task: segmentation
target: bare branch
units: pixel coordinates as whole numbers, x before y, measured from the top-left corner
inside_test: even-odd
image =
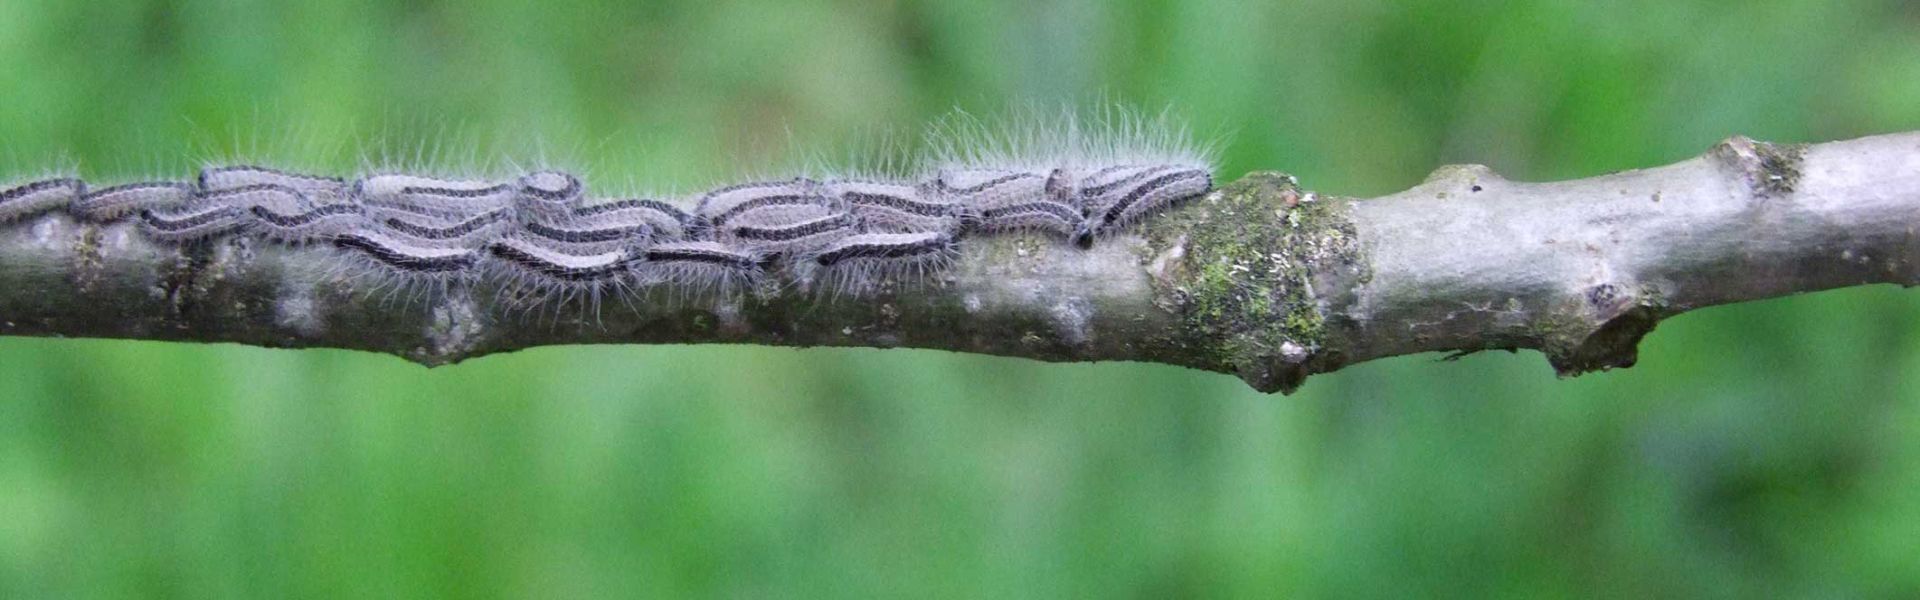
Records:
[[[1662,319],[1694,308],[1869,283],[1914,284],[1920,275],[1920,132],[1806,146],[1773,145],[1734,137],[1701,157],[1664,167],[1558,183],[1516,183],[1477,166],[1446,166],[1412,190],[1376,199],[1317,198],[1277,173],[1256,173],[1085,250],[1019,234],[968,240],[956,265],[933,282],[859,298],[821,297],[795,290],[728,300],[633,297],[601,307],[527,313],[486,285],[425,298],[391,298],[358,290],[325,267],[335,262],[326,247],[289,248],[237,235],[178,247],[154,244],[128,223],[97,225],[55,213],[0,228],[0,334],[228,342],[277,347],[338,347],[389,353],[431,366],[538,345],[597,343],[741,343],[798,346],[920,347],[1061,361],[1112,360],[1151,361],[1237,374],[1262,391],[1293,390],[1310,374],[1382,357],[1424,352],[1522,348],[1541,349],[1562,375],[1632,365],[1637,342]]]

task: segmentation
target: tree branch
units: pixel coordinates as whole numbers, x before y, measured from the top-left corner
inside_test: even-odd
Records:
[[[1562,375],[1633,365],[1636,343],[1660,320],[1694,308],[1869,283],[1915,284],[1920,269],[1920,132],[1806,146],[1773,145],[1735,137],[1695,159],[1664,167],[1558,183],[1512,183],[1479,166],[1444,166],[1417,188],[1375,199],[1315,198],[1282,174],[1258,172],[1086,250],[1026,236],[969,237],[955,266],[932,282],[858,298],[827,298],[793,291],[721,301],[639,296],[603,308],[529,314],[484,285],[419,300],[360,292],[325,268],[334,262],[327,247],[289,248],[237,236],[177,247],[151,243],[129,223],[95,225],[54,213],[0,228],[0,334],[228,342],[277,347],[336,347],[392,353],[429,366],[539,345],[595,343],[743,343],[795,346],[921,347],[1061,361],[1145,360],[1238,374],[1259,390],[1291,391],[1309,375],[1376,358],[1424,352],[1539,348]]]

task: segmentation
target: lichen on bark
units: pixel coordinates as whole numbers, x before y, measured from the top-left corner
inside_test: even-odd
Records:
[[[1179,214],[1162,235],[1178,234],[1169,244],[1181,245],[1180,276],[1167,292],[1177,298],[1184,322],[1193,334],[1207,339],[1217,369],[1235,372],[1257,389],[1291,391],[1320,363],[1337,360],[1337,353],[1330,353],[1327,326],[1330,307],[1323,290],[1340,289],[1331,279],[1365,280],[1366,262],[1352,219],[1346,214],[1351,200],[1324,198],[1302,190],[1294,177],[1278,172],[1255,172],[1204,197],[1195,208]]]

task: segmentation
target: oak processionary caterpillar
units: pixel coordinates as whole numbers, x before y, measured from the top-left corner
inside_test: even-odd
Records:
[[[609,294],[629,304],[651,289],[670,299],[762,293],[790,288],[831,297],[871,294],[884,286],[924,283],[950,268],[969,239],[996,235],[1037,234],[1082,248],[1213,188],[1208,156],[1163,123],[1125,117],[1093,128],[1076,121],[1014,136],[995,133],[975,121],[951,122],[936,130],[934,156],[925,166],[889,176],[799,177],[724,185],[677,200],[650,198],[594,198],[582,179],[561,170],[535,170],[505,181],[382,172],[350,178],[298,173],[255,165],[209,165],[190,181],[149,181],[94,188],[76,177],[51,177],[0,188],[0,226],[64,208],[85,222],[105,224],[132,219],[143,234],[161,244],[181,244],[238,235],[280,245],[321,245],[341,258],[332,272],[363,287],[407,295],[440,293],[451,286],[491,283],[501,294],[530,307],[584,301],[596,305]]]

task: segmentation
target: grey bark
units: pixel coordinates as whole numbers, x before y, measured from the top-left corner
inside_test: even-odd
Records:
[[[1373,200],[1316,196],[1279,173],[1257,172],[1086,250],[1023,235],[968,239],[956,267],[927,283],[886,289],[863,297],[823,297],[792,289],[728,299],[665,297],[659,294],[531,312],[486,286],[404,298],[361,289],[333,268],[337,256],[327,247],[287,248],[236,236],[178,247],[153,244],[128,224],[93,225],[55,213],[0,228],[0,334],[228,342],[287,348],[328,347],[384,352],[431,366],[539,345],[603,343],[741,343],[798,346],[919,347],[1060,361],[1145,360],[1238,374],[1259,390],[1291,391],[1309,375],[1376,358],[1434,351],[1541,349],[1558,372],[1567,375],[1634,364],[1636,343],[1662,319],[1699,307],[1877,282],[1913,286],[1920,275],[1920,135],[1916,132],[1805,146],[1730,139],[1695,159],[1657,168],[1556,183],[1512,183],[1479,166],[1444,166],[1419,187]]]

